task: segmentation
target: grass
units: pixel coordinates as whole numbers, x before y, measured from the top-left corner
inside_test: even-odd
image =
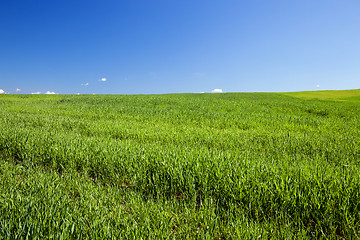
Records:
[[[356,101],[358,90],[329,93],[327,98],[323,93],[248,93],[141,95],[124,96],[120,95],[54,95],[0,95],[0,182],[0,235],[5,239],[27,238],[136,239],[255,239],[315,238],[340,239],[358,238],[360,229],[359,180],[360,142],[359,114],[360,104]],[[321,95],[323,99],[312,99]]]
[[[291,96],[308,99],[317,99],[328,100],[349,101],[360,101],[360,89],[355,89],[351,90],[338,90],[318,91],[313,91],[297,92],[285,93],[285,95]]]

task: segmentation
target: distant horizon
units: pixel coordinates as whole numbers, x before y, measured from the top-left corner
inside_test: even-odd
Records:
[[[1,93],[2,88],[1,90],[0,88],[0,94],[7,95],[156,95],[177,94],[206,94],[231,93],[286,93],[307,92],[313,92],[334,91],[343,91],[360,90],[360,88],[357,88],[353,89],[331,89],[304,91],[282,91],[284,92],[276,91],[257,91],[247,92],[243,91],[235,92],[230,91],[228,92],[225,91],[221,92],[179,92],[157,93],[131,93],[127,94],[115,93],[83,93],[85,94],[79,93],[40,93],[42,92],[36,93],[17,93],[5,92]]]

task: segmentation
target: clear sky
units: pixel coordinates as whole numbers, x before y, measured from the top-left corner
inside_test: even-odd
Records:
[[[89,93],[133,94],[193,92],[210,92],[214,89],[221,89],[225,92],[280,91],[291,91],[360,88],[360,0],[354,0],[202,0],[60,0],[1,0],[0,5],[0,90],[10,93],[54,92],[64,94]]]

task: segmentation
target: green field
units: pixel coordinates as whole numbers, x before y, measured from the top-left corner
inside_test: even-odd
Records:
[[[130,95],[0,95],[0,239],[219,239],[299,239],[303,238],[350,239],[360,238],[360,90],[289,93],[238,93],[204,94]]]
[[[351,90],[338,90],[318,91],[314,91],[298,92],[284,93],[285,95],[302,98],[307,99],[320,99],[324,100],[345,101],[360,101],[360,89],[355,89]]]

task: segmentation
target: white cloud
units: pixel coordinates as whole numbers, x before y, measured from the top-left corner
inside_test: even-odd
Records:
[[[41,94],[41,92],[33,92],[35,93],[30,93],[33,94]]]
[[[6,92],[2,89],[0,89],[0,94],[4,94]]]
[[[88,83],[85,83],[80,85],[84,86],[88,86],[90,84]]]
[[[77,95],[80,95],[80,93],[77,93]]]
[[[16,92],[20,92],[22,90],[18,88],[17,87]]]
[[[106,82],[108,80],[104,77],[99,80],[102,82]]]
[[[214,89],[210,92],[215,93],[221,93],[224,91],[221,89]]]
[[[48,91],[44,94],[55,94],[57,93],[53,92]]]
[[[318,88],[321,86],[318,84],[315,86]]]

